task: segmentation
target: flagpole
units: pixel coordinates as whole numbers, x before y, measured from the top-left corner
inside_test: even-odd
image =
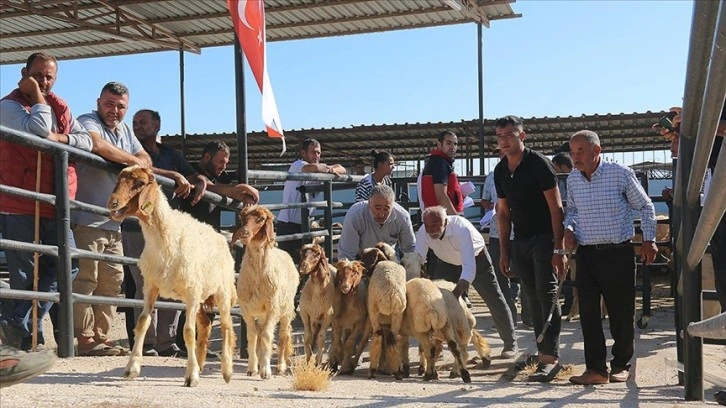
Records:
[[[239,39],[235,33],[234,49],[235,61],[235,78],[236,100],[236,123],[237,145],[237,174],[239,183],[248,183],[247,137],[246,130],[246,108],[245,95],[244,72],[244,53],[240,45]]]

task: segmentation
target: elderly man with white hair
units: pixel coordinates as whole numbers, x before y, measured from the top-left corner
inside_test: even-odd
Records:
[[[433,206],[425,209],[423,213],[423,225],[417,233],[415,251],[425,258],[430,248],[439,260],[435,271],[428,271],[435,278],[443,279],[457,283],[453,293],[458,297],[466,293],[471,283],[489,308],[497,330],[504,344],[501,358],[508,359],[516,357],[518,349],[512,315],[497,281],[490,257],[487,251],[484,239],[478,230],[466,219],[457,215],[447,215],[445,207]]]
[[[410,214],[401,206],[394,202],[395,194],[392,188],[386,185],[380,184],[372,188],[369,200],[359,202],[353,205],[345,216],[342,233],[338,245],[338,259],[354,260],[362,249],[373,247],[380,242],[384,242],[395,248],[400,249],[401,253],[408,253],[414,251],[415,239]]]

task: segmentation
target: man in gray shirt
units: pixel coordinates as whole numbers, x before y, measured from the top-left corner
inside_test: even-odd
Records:
[[[91,138],[87,131],[74,119],[67,104],[51,90],[56,80],[58,70],[56,58],[41,51],[30,55],[21,71],[21,77],[18,87],[0,101],[0,124],[27,133],[88,151],[92,148]],[[42,154],[28,147],[0,140],[0,184],[48,194],[55,194],[54,160],[52,154]],[[5,239],[26,242],[34,242],[34,227],[35,205],[32,200],[0,193],[0,234]],[[0,322],[0,337],[5,344],[28,351],[31,347],[32,321],[31,317],[32,303],[26,299],[13,301],[4,299]],[[20,290],[33,290],[34,253],[6,250],[10,288]],[[39,241],[47,245],[58,245],[58,235],[55,210],[52,205],[41,203],[39,207]],[[57,292],[57,272],[54,257],[43,256],[38,261],[38,292]],[[52,306],[52,302],[38,302],[38,345],[44,345],[42,319]],[[76,176],[75,165],[71,163],[68,170],[69,192],[72,200],[75,196]],[[69,245],[75,247],[73,233],[68,233]],[[40,185],[36,186],[36,174],[40,172]],[[41,157],[41,166],[37,166],[39,153]]]
[[[401,253],[413,252],[415,245],[415,237],[409,213],[402,207],[394,201],[395,194],[391,187],[380,184],[373,188],[368,201],[362,201],[353,205],[345,216],[342,233],[338,245],[337,259],[354,260],[359,252],[363,249],[375,246],[379,242],[384,242],[394,247],[400,248]]]
[[[97,111],[82,115],[78,119],[94,138],[94,145],[98,145],[102,150],[93,149],[108,160],[121,163],[151,166],[151,159],[134,135],[130,127],[123,122],[128,105],[129,91],[125,85],[115,82],[110,82],[104,86],[97,101]],[[114,344],[108,336],[116,314],[116,307],[109,305],[75,303],[74,308],[74,329],[78,344],[78,355],[109,356],[126,354],[126,350]],[[73,229],[78,248],[100,253],[116,255],[123,255],[120,224],[111,220],[108,217],[75,210],[72,214]],[[81,259],[79,273],[73,283],[74,293],[112,297],[118,297],[123,279],[123,270],[121,265],[86,259]],[[116,184],[116,174],[87,165],[79,164],[78,169],[79,181],[78,200],[104,207]]]

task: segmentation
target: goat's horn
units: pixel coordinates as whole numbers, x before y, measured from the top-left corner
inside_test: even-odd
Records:
[[[726,312],[719,315],[697,322],[690,323],[687,328],[687,332],[690,336],[714,339],[726,339]]]

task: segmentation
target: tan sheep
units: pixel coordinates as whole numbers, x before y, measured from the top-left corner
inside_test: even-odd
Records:
[[[241,226],[233,233],[232,246],[239,239],[246,246],[237,284],[237,290],[240,308],[247,327],[248,353],[249,357],[247,375],[252,376],[259,372],[261,378],[268,379],[271,375],[271,359],[274,330],[279,322],[277,374],[284,375],[291,362],[292,351],[291,322],[295,316],[294,300],[299,280],[298,271],[288,253],[276,247],[273,221],[275,216],[266,208],[259,206],[250,206],[240,211]]]
[[[325,252],[319,244],[306,244],[301,249],[301,259],[299,269],[301,275],[310,275],[301,293],[300,302],[300,313],[304,326],[304,345],[306,357],[306,361],[310,361],[313,351],[317,349],[316,365],[321,365],[327,330],[330,326],[334,311],[333,307],[337,297],[335,285],[336,275],[336,269],[328,264]]]
[[[232,356],[235,340],[230,312],[236,301],[234,285],[234,262],[225,239],[210,226],[196,220],[188,214],[171,209],[149,168],[134,166],[122,170],[117,179],[117,184],[108,201],[108,206],[113,220],[120,221],[129,216],[137,216],[140,220],[143,235],[146,243],[138,264],[144,279],[144,307],[135,328],[135,343],[124,375],[128,380],[140,375],[144,339],[150,323],[150,315],[158,296],[184,301],[188,318],[184,326],[184,340],[189,353],[184,386],[196,386],[205,361],[211,323],[205,312],[215,305],[219,308],[223,342],[221,364],[224,381],[229,382],[233,371]]]
[[[367,307],[368,280],[365,276],[365,269],[361,262],[357,261],[340,260],[335,265],[337,271],[336,280],[336,286],[338,290],[338,299],[335,306],[335,316],[332,323],[332,347],[330,363],[334,370],[341,363],[340,374],[352,374],[358,363],[361,354],[368,342],[371,331]],[[357,342],[360,336],[362,341]]]
[[[404,311],[406,307],[406,294],[405,269],[400,265],[391,261],[381,261],[375,266],[369,285],[367,302],[369,319],[373,336],[370,347],[370,359],[369,378],[374,378],[379,365],[384,341],[386,345],[386,359],[391,363],[391,370],[396,379],[402,379],[402,365],[399,347],[401,325]],[[390,324],[390,331],[384,331],[382,325]]]
[[[468,351],[466,346],[471,342],[474,346],[476,351],[482,362],[483,367],[487,367],[491,364],[490,347],[487,341],[475,328],[476,322],[476,318],[461,298],[456,298],[452,292],[455,286],[454,283],[443,280],[432,281],[442,292],[448,313],[448,319],[454,331],[455,339],[458,345],[462,345],[460,349],[462,356],[462,360],[466,363],[468,360]],[[459,366],[459,362],[455,358],[455,362],[450,377],[458,377],[460,368],[466,368],[466,366]]]

